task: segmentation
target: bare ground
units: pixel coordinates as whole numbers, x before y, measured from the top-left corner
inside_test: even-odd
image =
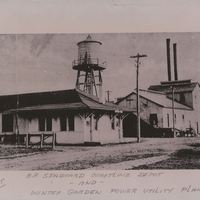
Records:
[[[82,146],[59,146],[53,151],[46,149],[41,150],[36,148],[30,149],[25,149],[24,147],[20,147],[3,145],[0,146],[0,170],[69,170],[92,169],[169,169],[200,169],[200,138],[148,138],[142,139],[141,143],[133,143],[90,147]]]

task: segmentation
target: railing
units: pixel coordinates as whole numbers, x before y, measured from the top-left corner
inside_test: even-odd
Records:
[[[29,148],[29,146],[39,145],[41,149],[42,148],[46,145],[47,145],[49,144],[45,143],[45,140],[51,137],[52,137],[51,143],[50,144],[53,150],[55,148],[56,138],[56,133],[52,132],[53,133],[46,133],[40,132],[42,133],[37,133],[31,134],[33,133],[27,133],[26,136],[25,145],[26,143],[26,148]],[[31,142],[31,138],[32,138],[35,137],[39,138],[39,142]]]
[[[84,59],[74,60],[72,63],[73,67],[74,66],[85,64],[92,64],[99,65],[99,59],[98,58],[96,59],[87,58],[86,60],[86,58]]]

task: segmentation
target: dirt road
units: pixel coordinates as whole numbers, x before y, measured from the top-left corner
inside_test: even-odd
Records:
[[[147,138],[142,140],[141,143],[134,143],[113,145],[97,146],[93,147],[79,146],[72,146],[56,147],[56,150],[52,151],[32,151],[27,154],[23,148],[20,148],[17,149],[17,153],[13,153],[10,156],[9,153],[4,154],[6,148],[12,148],[14,147],[1,145],[0,147],[1,151],[0,160],[0,170],[64,170],[87,169],[131,169],[137,167],[141,165],[150,164],[162,161],[167,159],[175,152],[179,150],[186,149],[193,149],[195,145],[200,144],[200,138],[150,138],[152,139]]]

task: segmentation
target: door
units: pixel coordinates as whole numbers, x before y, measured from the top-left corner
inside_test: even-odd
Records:
[[[154,127],[158,127],[158,118],[156,113],[152,113],[154,114],[150,114],[150,118],[149,119],[150,125]]]

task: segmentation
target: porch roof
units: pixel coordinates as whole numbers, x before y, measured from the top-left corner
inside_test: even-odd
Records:
[[[26,111],[24,112],[33,111],[43,111],[52,110],[50,111],[55,110],[80,110],[80,109],[82,110],[87,109],[87,106],[83,105],[85,104],[79,103],[69,103],[67,104],[51,104],[45,105],[31,106],[19,108],[6,110],[3,112],[4,114],[9,113],[21,112]]]

